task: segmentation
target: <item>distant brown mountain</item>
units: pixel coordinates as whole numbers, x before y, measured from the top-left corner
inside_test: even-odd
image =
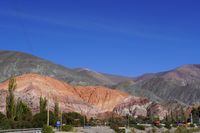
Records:
[[[187,104],[199,103],[200,101],[200,65],[195,64],[197,65],[185,65],[176,69],[169,71],[158,73],[146,75],[137,78],[134,84],[131,83],[127,84],[127,82],[118,84],[115,88],[126,91],[139,96],[143,96],[147,97],[152,100],[161,101],[165,102],[167,99],[167,101],[174,100]],[[125,83],[126,87],[122,87]]]

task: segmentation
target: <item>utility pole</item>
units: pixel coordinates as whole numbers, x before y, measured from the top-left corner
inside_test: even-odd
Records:
[[[86,119],[85,121],[86,116],[84,114],[84,121],[83,128],[85,128],[85,123]]]
[[[128,130],[129,128],[129,114],[128,116]]]
[[[191,114],[191,124],[193,124],[193,120],[192,111]]]
[[[48,95],[47,106],[47,126],[49,126],[49,93],[48,91]]]
[[[61,108],[60,105],[59,103],[60,111],[61,115],[60,113],[61,117],[60,118],[60,123],[59,130],[61,130],[63,124],[62,123],[62,113],[63,113]]]
[[[200,111],[198,109],[198,111],[199,123],[200,125]]]
[[[126,115],[127,121],[127,128],[129,128],[129,114]]]
[[[62,125],[62,109],[60,107],[61,111],[61,127]]]
[[[129,127],[129,115],[128,112],[126,116],[127,118],[127,124],[125,128],[125,133],[128,133]]]

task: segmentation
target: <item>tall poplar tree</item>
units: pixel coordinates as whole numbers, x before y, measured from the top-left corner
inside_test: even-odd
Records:
[[[44,113],[44,112],[48,110],[46,109],[47,107],[47,99],[45,98],[40,97],[40,113]]]
[[[9,81],[8,90],[8,94],[6,98],[6,114],[8,119],[14,120],[16,116],[16,106],[15,102],[14,91],[16,87],[17,86],[15,77],[11,77]]]
[[[59,103],[56,101],[58,100],[55,101],[54,112],[55,116],[58,121],[59,119]]]

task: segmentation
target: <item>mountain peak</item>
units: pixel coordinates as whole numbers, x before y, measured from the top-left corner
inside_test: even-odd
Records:
[[[111,79],[116,77],[113,75],[112,77],[105,74],[100,73],[89,69],[87,68],[81,68],[73,69],[69,68],[56,64],[55,64],[50,61],[26,53],[14,51],[0,51],[0,75],[2,75],[0,78],[0,82],[5,80],[7,79],[12,75],[20,75],[28,73],[35,73],[56,78],[56,79],[65,81],[65,82],[76,85],[106,85],[110,86],[111,85],[116,84],[121,81],[116,80],[116,81]]]

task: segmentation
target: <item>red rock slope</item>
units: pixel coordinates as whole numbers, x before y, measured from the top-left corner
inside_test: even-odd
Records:
[[[16,101],[20,99],[27,103],[31,107],[33,112],[35,113],[39,111],[39,100],[40,96],[48,98],[50,103],[50,107],[53,111],[55,101],[58,101],[63,112],[75,111],[84,114],[88,116],[98,116],[98,114],[104,114],[107,112],[112,112],[116,113],[120,115],[124,115],[129,114],[135,116],[141,115],[142,116],[147,116],[149,110],[154,110],[155,114],[161,115],[165,115],[163,108],[157,105],[152,106],[152,102],[147,99],[139,97],[135,97],[131,96],[124,92],[119,91],[100,86],[72,86],[66,83],[47,76],[43,76],[36,74],[24,74],[24,75],[16,77],[17,87],[15,91]],[[0,84],[0,111],[5,113],[7,89],[9,80],[4,82]]]
[[[49,98],[51,107],[52,109],[54,105],[54,101],[58,101],[63,111],[75,111],[86,114],[91,115],[108,111],[112,111],[114,107],[126,98],[128,97],[128,94],[116,90],[112,90],[104,87],[96,86],[87,86],[83,87],[83,86],[74,87],[61,81],[59,81],[50,77],[38,75],[39,74],[27,74],[20,76],[16,77],[17,85],[17,87],[15,91],[16,99],[21,99],[29,105],[33,110],[33,112],[37,112],[38,111],[39,101],[39,97],[41,96]],[[5,112],[5,104],[6,90],[8,85],[8,81],[7,81],[0,84],[0,98],[1,96],[0,103],[1,103],[0,107],[0,111]]]

